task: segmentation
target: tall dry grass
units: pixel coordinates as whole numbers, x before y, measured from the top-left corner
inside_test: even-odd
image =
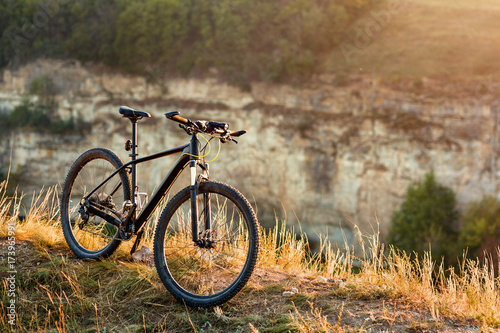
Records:
[[[18,193],[17,188],[12,195],[7,192],[8,179],[0,183],[0,237],[7,237],[9,224],[16,224],[15,237],[19,240],[30,240],[40,247],[64,246],[65,243],[61,228],[59,227],[58,210],[58,192],[56,187],[45,188],[29,197],[29,204],[24,206],[23,202],[28,198],[25,194]]]
[[[355,257],[353,247],[349,250],[333,249],[327,241],[323,241],[318,253],[308,254],[307,238],[302,234],[298,239],[293,231],[277,224],[272,231],[263,233],[260,266],[264,268],[272,268],[291,273],[308,275],[313,277],[320,275],[329,279],[345,281],[345,292],[361,298],[383,298],[400,299],[429,309],[436,320],[445,315],[461,319],[470,319],[478,321],[487,327],[500,327],[500,278],[495,277],[494,266],[491,258],[483,261],[467,259],[464,255],[458,270],[433,261],[430,252],[421,257],[410,256],[404,252],[391,247],[384,249],[385,245],[381,244],[378,232],[366,237],[358,230],[358,238],[362,252],[361,258]],[[312,311],[307,319],[295,317],[297,328],[309,321],[313,321],[326,327],[332,327],[325,322],[321,324],[321,316],[319,310],[311,306]],[[362,267],[354,269],[360,262]]]
[[[328,279],[342,279],[346,285],[337,292],[360,297],[370,297],[400,299],[410,303],[428,308],[437,319],[443,315],[464,319],[476,320],[486,327],[500,327],[500,306],[499,279],[495,277],[492,261],[488,259],[482,261],[463,258],[458,269],[451,269],[432,261],[429,252],[419,259],[392,248],[384,249],[384,245],[380,243],[378,233],[370,236],[358,235],[364,252],[361,258],[356,258],[352,249],[333,249],[327,241],[322,241],[319,253],[310,253],[306,236],[298,235],[278,222],[273,230],[262,230],[259,269],[275,270],[299,276],[316,277],[320,275]],[[65,331],[82,324],[95,325],[97,321],[109,323],[115,307],[128,307],[131,301],[159,306],[158,295],[166,292],[156,274],[155,268],[129,261],[130,243],[123,244],[117,253],[105,261],[89,266],[74,261],[68,262],[65,256],[52,255],[49,248],[67,249],[58,218],[58,188],[49,188],[34,196],[28,210],[23,209],[22,199],[26,197],[18,193],[7,195],[6,182],[1,182],[0,187],[0,239],[6,239],[9,224],[16,224],[16,240],[28,240],[33,243],[41,256],[47,259],[42,266],[18,274],[18,296],[23,310],[18,319],[25,331],[35,330],[44,331]],[[298,310],[291,313],[296,329],[305,332],[308,324],[327,329],[339,327],[327,322],[320,310],[311,305],[311,313],[299,314]],[[152,248],[154,222],[150,222],[144,243]],[[6,309],[2,306],[0,310],[0,330],[12,328],[6,323]],[[3,282],[0,286],[4,305],[6,300],[5,292],[7,285]],[[361,263],[361,267],[353,269],[355,261]],[[141,316],[130,319],[141,321]],[[3,265],[0,270],[8,270]]]

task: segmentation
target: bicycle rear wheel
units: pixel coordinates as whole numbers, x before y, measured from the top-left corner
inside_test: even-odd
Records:
[[[70,248],[77,257],[84,259],[95,259],[108,257],[114,252],[121,242],[117,236],[119,231],[117,227],[107,222],[100,217],[91,214],[87,217],[81,214],[80,210],[83,198],[117,169],[123,165],[122,161],[116,154],[109,150],[100,148],[96,148],[83,153],[74,163],[69,172],[64,184],[60,204],[61,224],[65,238]],[[97,204],[101,210],[110,215],[117,216],[116,212],[121,213],[123,202],[131,199],[131,184],[128,172],[124,170],[118,173],[96,191],[89,199],[93,204]]]
[[[229,185],[217,182],[204,182],[199,185],[197,200],[198,210],[198,228],[200,243],[195,245],[192,239],[190,187],[186,187],[173,198],[164,209],[155,232],[154,247],[155,262],[159,276],[170,293],[177,299],[191,306],[204,307],[219,305],[234,297],[246,284],[252,273],[257,260],[259,245],[259,231],[257,219],[251,206],[241,193]],[[210,228],[206,228],[206,221],[210,216]]]

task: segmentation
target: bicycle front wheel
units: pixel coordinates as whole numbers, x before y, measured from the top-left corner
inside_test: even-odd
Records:
[[[191,306],[204,307],[219,305],[234,297],[244,286],[250,277],[256,264],[259,246],[259,231],[257,219],[251,206],[244,196],[231,186],[217,182],[204,182],[199,184],[198,195],[196,199],[198,210],[198,243],[194,244],[192,237],[192,228],[190,187],[186,187],[173,198],[164,209],[155,232],[154,251],[155,262],[159,276],[169,292],[177,299]]]
[[[83,153],[75,162],[71,168],[64,183],[60,206],[61,223],[65,238],[70,248],[77,257],[84,259],[97,259],[106,257],[112,254],[121,242],[118,236],[119,229],[98,216],[90,214],[86,216],[81,211],[84,196],[86,196],[117,169],[123,165],[122,161],[116,154],[109,150],[100,148],[96,148]],[[105,213],[117,217],[122,211],[123,202],[131,199],[131,185],[129,175],[126,170],[122,170],[100,187],[87,199]]]

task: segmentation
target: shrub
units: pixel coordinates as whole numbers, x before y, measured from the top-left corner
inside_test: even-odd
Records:
[[[17,106],[9,113],[4,110],[0,110],[0,129],[3,134],[15,129],[22,129],[39,132],[49,132],[59,134],[77,133],[81,135],[90,130],[90,124],[84,121],[80,118],[61,119],[57,112],[57,104],[55,98],[57,90],[55,85],[49,75],[43,75],[33,79],[29,88],[29,94],[25,95],[21,104]],[[31,101],[36,97],[35,102]]]
[[[452,254],[454,254],[454,245],[457,239],[457,233],[454,228],[454,224],[458,220],[459,214],[455,207],[456,203],[455,193],[450,189],[438,183],[432,171],[425,175],[425,179],[408,187],[406,197],[398,210],[394,211],[392,218],[392,225],[386,240],[400,249],[410,253],[414,252],[420,255],[425,251],[431,250],[433,259],[438,260],[443,257],[450,259]]]
[[[468,258],[484,258],[485,255],[493,255],[496,259],[497,255],[497,250],[500,243],[500,201],[495,197],[490,195],[484,197],[479,201],[474,201],[470,203],[463,217],[463,225],[460,231],[458,242],[459,249],[463,250],[467,249]],[[498,264],[497,260],[493,260],[494,263]]]
[[[30,129],[47,129],[50,125],[51,121],[44,111],[43,108],[37,107],[31,103],[27,100],[24,100],[22,104],[14,108],[14,110],[7,116],[6,123],[9,129],[19,128]]]
[[[29,89],[29,93],[33,95],[37,95],[40,99],[45,100],[49,98],[54,96],[57,92],[56,87],[51,77],[46,74],[39,76],[34,78],[30,84]]]
[[[37,104],[31,103],[26,99],[9,114],[5,113],[0,113],[0,128],[4,134],[12,130],[21,129],[38,132],[49,132],[59,134],[84,134],[90,130],[90,124],[79,118],[76,121],[72,118],[65,120],[59,118],[61,117],[54,115],[50,116],[47,114],[48,110],[42,106]]]

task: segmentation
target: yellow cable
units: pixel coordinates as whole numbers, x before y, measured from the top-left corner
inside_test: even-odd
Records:
[[[216,160],[219,155],[221,148],[221,142],[219,139],[219,144],[218,151],[216,155],[213,159],[209,161],[205,161],[205,162],[210,163]]]
[[[210,141],[203,136],[204,135],[198,135],[201,137],[207,142],[208,148],[208,152],[205,154],[201,156],[197,156],[192,154],[186,153],[182,154],[184,155],[191,156],[193,157],[202,159],[210,154],[211,150],[211,148]],[[221,147],[221,143],[219,139],[219,146],[218,151],[215,157],[211,160],[209,161],[205,161],[204,159],[205,162],[210,163],[216,160],[219,155]]]

